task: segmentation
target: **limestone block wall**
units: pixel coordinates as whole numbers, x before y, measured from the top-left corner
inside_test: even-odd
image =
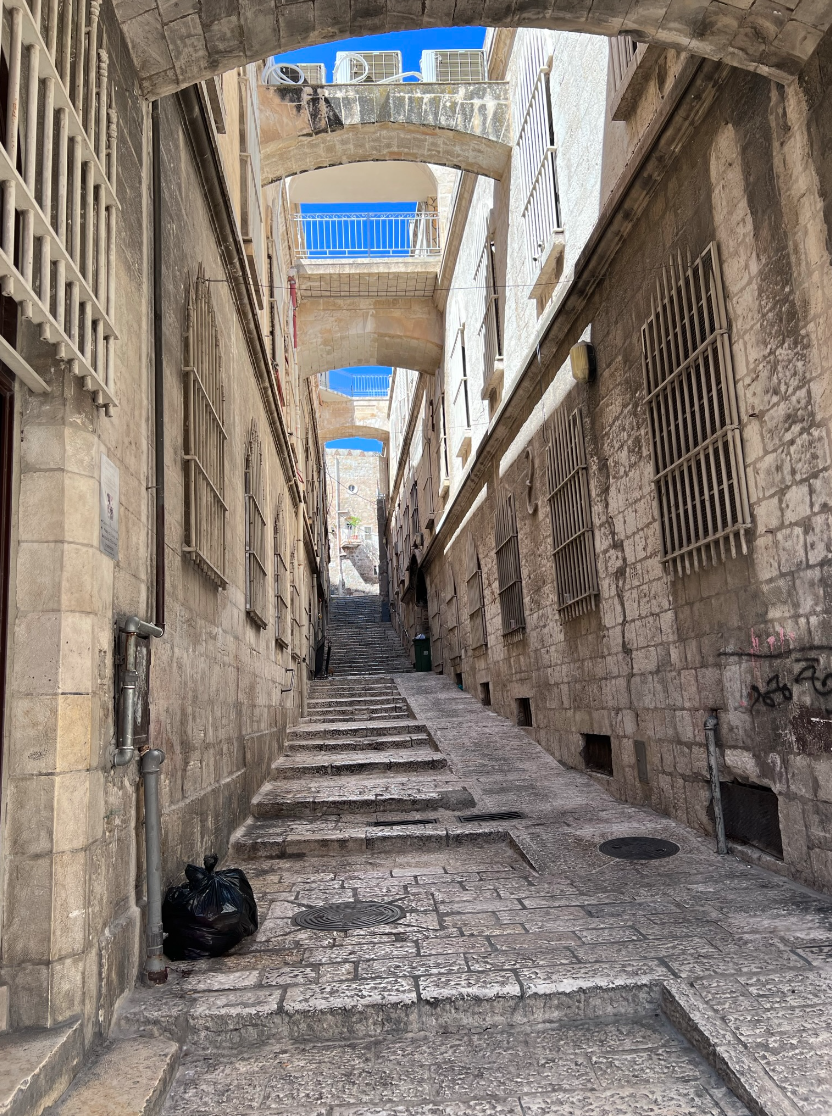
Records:
[[[564,764],[581,767],[585,733],[610,735],[614,775],[593,775],[620,799],[649,804],[703,832],[711,832],[703,721],[712,709],[718,710],[724,779],[768,787],[778,795],[784,872],[817,888],[832,889],[832,715],[823,679],[829,671],[830,489],[828,362],[831,280],[828,249],[831,184],[828,148],[832,103],[820,76],[831,55],[825,46],[815,69],[788,90],[740,71],[732,73],[690,143],[676,156],[575,326],[575,333],[590,325],[598,359],[598,380],[587,387],[572,382],[565,345],[554,363],[555,379],[476,502],[445,556],[436,554],[427,573],[431,593],[447,583],[449,562],[459,593],[463,654],[459,661],[445,657],[445,672],[460,671],[473,694],[487,681],[496,711],[513,718],[518,697],[531,699],[534,737]],[[752,521],[748,553],[675,578],[663,561],[649,446],[639,337],[658,275],[673,251],[698,255],[715,240],[722,262]],[[559,404],[583,409],[600,598],[596,611],[562,623],[556,608],[542,425]],[[508,643],[501,635],[493,526],[497,492],[506,488],[515,493],[526,618],[525,637]],[[475,539],[483,570],[489,643],[486,651],[473,654],[464,588],[468,534]],[[535,464],[534,513],[527,506],[528,447]],[[639,778],[635,741],[645,744],[648,781]]]
[[[0,979],[9,985],[11,1026],[51,1025],[81,1015],[88,1041],[108,1030],[117,1000],[135,981],[142,955],[140,901],[144,895],[141,793],[135,766],[112,769],[115,738],[114,649],[117,617],[153,615],[152,341],[150,300],[149,107],[140,99],[128,52],[112,50],[119,128],[116,318],[121,339],[116,350],[115,390],[120,405],[108,419],[59,365],[44,371],[51,394],[37,397],[18,389],[19,453],[15,461],[9,673],[3,747]],[[246,435],[255,420],[262,440],[269,529],[281,493],[290,519],[287,534],[295,548],[302,602],[315,590],[297,519],[276,453],[207,204],[175,98],[162,109],[167,526],[167,631],[152,647],[151,741],[167,753],[162,776],[164,884],[180,879],[184,863],[211,851],[221,854],[303,702],[304,672],[299,669],[292,694],[280,696],[291,653],[276,645],[273,617],[264,631],[249,621],[244,608],[244,468]],[[210,280],[224,362],[228,589],[219,592],[184,555],[182,343],[186,284],[201,264]],[[116,563],[99,549],[99,482],[102,451],[120,472],[120,549]],[[118,30],[110,8],[103,8],[111,43],[118,44]]]

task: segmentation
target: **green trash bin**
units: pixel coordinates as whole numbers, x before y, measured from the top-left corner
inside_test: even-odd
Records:
[[[419,672],[430,672],[432,668],[430,641],[428,638],[416,638],[414,642],[415,670]]]

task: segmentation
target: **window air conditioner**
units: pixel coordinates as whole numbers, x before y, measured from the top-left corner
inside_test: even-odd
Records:
[[[393,78],[402,72],[402,56],[400,51],[379,51],[375,52],[336,52],[333,82],[338,83],[352,84],[363,83],[376,83]]]
[[[483,50],[429,50],[423,52],[421,58],[421,70],[423,82],[451,83],[478,82],[487,80],[485,53]]]

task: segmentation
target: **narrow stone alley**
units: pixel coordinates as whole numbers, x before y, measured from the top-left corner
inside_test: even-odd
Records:
[[[121,1012],[116,1031],[134,1052],[147,1051],[139,1089],[183,1054],[164,1112],[169,1116],[406,1116],[719,1116],[826,1116],[830,1112],[832,901],[715,850],[710,842],[663,816],[614,801],[589,776],[565,769],[524,733],[440,676],[414,673],[360,674],[362,644],[373,646],[376,670],[388,645],[389,627],[378,622],[376,601],[339,604],[340,674],[312,686],[309,708],[252,804],[252,815],[234,836],[228,862],[244,866],[255,890],[262,922],[256,936],[222,959],[174,964],[166,987],[136,989]],[[663,856],[635,861],[606,855],[598,847],[627,837],[657,838]],[[62,1104],[64,1116],[88,1111],[92,1078],[87,1070]],[[335,929],[345,910],[358,918],[355,930]],[[320,930],[298,926],[322,906]],[[391,643],[392,671],[401,669]]]

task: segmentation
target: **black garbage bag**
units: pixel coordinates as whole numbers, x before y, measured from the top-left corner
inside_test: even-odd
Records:
[[[256,931],[258,924],[257,908],[252,889],[243,871],[235,868],[214,871],[218,857],[210,854],[204,858],[204,869],[189,863],[184,870],[189,884],[169,887],[164,900],[162,914],[165,935],[164,952],[170,960],[209,958],[222,955]]]

